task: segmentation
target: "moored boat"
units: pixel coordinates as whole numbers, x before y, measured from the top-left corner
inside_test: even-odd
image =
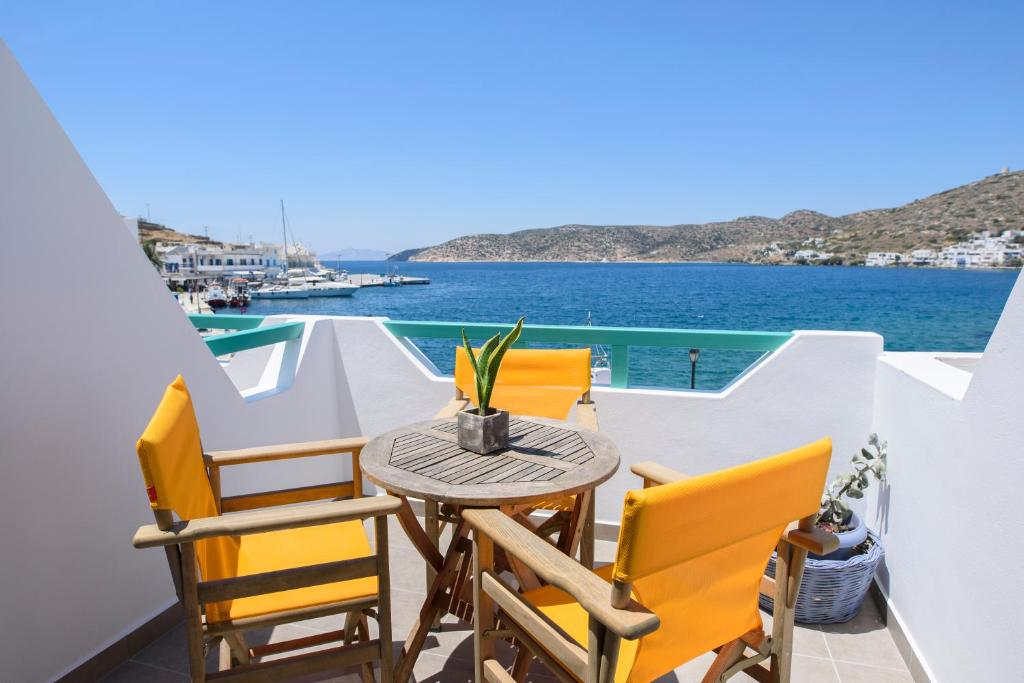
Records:
[[[206,304],[212,309],[219,309],[227,306],[228,302],[224,289],[219,284],[212,284],[207,288],[206,295]]]

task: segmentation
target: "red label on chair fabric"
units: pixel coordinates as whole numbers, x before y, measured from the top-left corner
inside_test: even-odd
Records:
[[[157,498],[157,492],[155,486],[148,486],[146,489],[149,500],[152,504],[156,504],[158,499]]]

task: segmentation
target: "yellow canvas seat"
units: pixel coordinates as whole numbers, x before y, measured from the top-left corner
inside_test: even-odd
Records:
[[[180,375],[169,387],[136,446],[148,498],[158,524],[140,528],[133,541],[137,548],[165,546],[176,591],[185,610],[190,666],[193,681],[206,680],[204,639],[216,638],[221,644],[220,669],[230,677],[283,677],[361,664],[365,677],[372,675],[371,660],[380,660],[383,681],[391,678],[390,603],[387,575],[387,515],[396,512],[401,502],[390,496],[362,498],[357,457],[365,439],[344,439],[204,453],[189,391]],[[220,470],[228,466],[339,453],[352,455],[353,480],[223,498],[220,491]],[[246,645],[243,630],[332,614],[347,614],[343,628],[318,640],[318,645],[341,641],[343,646],[262,663],[260,657],[310,646],[304,639],[253,647]],[[381,637],[370,641],[366,614],[377,613]],[[374,519],[375,543],[371,548],[362,520]],[[328,499],[332,502],[295,505]]]
[[[835,546],[835,538],[814,526],[831,454],[831,441],[825,439],[785,453],[699,477],[665,476],[666,468],[642,464],[633,470],[655,485],[626,495],[615,562],[590,573],[563,561],[535,541],[487,511],[464,511],[464,516],[475,529],[479,542],[497,544],[530,566],[548,585],[524,593],[521,597],[537,617],[532,618],[509,603],[509,594],[494,586],[499,580],[481,569],[476,579],[497,603],[502,620],[513,620],[517,637],[548,664],[554,651],[547,621],[573,640],[564,652],[593,647],[596,627],[603,669],[591,672],[598,681],[648,682],[707,652],[718,649],[710,680],[722,680],[746,667],[759,666],[765,675],[780,674],[776,680],[787,680],[791,651],[792,611],[807,551],[821,552]],[[764,584],[772,584],[775,606],[773,634],[764,634],[757,600]],[[775,548],[779,551],[777,584],[763,578],[765,566]],[[570,661],[565,670],[578,676],[580,663]],[[774,671],[764,670],[760,663],[770,657]],[[484,623],[476,637],[483,639],[487,627]]]
[[[284,530],[255,535],[239,537],[236,564],[224,575],[214,572],[204,578],[209,580],[251,575],[342,560],[372,556],[373,552],[362,524],[358,520],[327,525]],[[205,604],[208,621],[234,620],[377,595],[377,577],[371,576],[357,579],[264,594],[227,601]]]

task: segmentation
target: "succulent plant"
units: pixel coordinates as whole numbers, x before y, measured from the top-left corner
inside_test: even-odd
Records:
[[[484,416],[494,412],[490,407],[490,399],[502,360],[506,352],[520,337],[525,318],[521,317],[511,332],[503,338],[498,333],[489,339],[481,348],[478,356],[476,356],[463,328],[462,333],[463,345],[475,374],[478,414]]]
[[[884,482],[886,477],[887,457],[887,443],[880,440],[877,434],[871,434],[867,442],[872,449],[864,448],[852,457],[853,472],[840,475],[835,478],[823,495],[818,523],[830,526],[835,530],[842,530],[848,526],[852,512],[849,506],[842,498],[859,499],[863,498],[864,492],[870,485],[869,474],[878,482]]]

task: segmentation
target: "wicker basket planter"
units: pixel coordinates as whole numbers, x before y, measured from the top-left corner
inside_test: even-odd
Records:
[[[875,572],[884,552],[878,536],[869,529],[868,536],[873,544],[867,553],[855,555],[845,560],[814,559],[808,556],[795,611],[795,621],[803,623],[840,623],[848,621],[856,615],[866,595]],[[760,601],[761,608],[771,613],[773,602],[771,598],[762,595]],[[775,575],[775,557],[774,553],[764,573],[773,579]]]

